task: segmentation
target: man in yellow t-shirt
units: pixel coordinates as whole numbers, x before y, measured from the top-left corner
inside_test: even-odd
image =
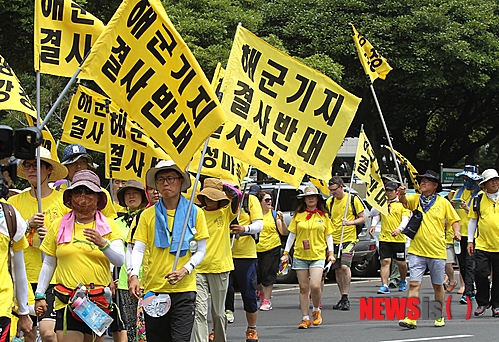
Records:
[[[27,189],[19,194],[9,198],[7,202],[17,207],[28,226],[28,230],[26,235],[29,245],[25,252],[25,262],[28,281],[30,282],[33,290],[36,290],[39,274],[42,267],[42,254],[39,249],[41,242],[45,236],[52,222],[65,215],[70,210],[63,203],[63,193],[54,190],[49,186],[49,182],[57,180],[66,177],[67,171],[65,167],[53,159],[49,150],[40,146],[40,155],[41,165],[40,170],[41,196],[41,204],[42,212],[38,211],[37,190],[37,163],[36,159],[23,161],[19,164],[17,172],[19,177],[28,180],[32,188]],[[40,332],[43,342],[56,342],[56,335],[54,331],[55,323],[55,314],[53,307],[55,298],[52,292],[54,281],[52,285],[48,287],[46,292],[48,308],[44,317],[40,318]]]
[[[19,306],[17,310],[19,316],[18,331],[23,331],[25,335],[31,332],[33,324],[29,316],[28,301],[28,285],[24,261],[24,250],[28,245],[27,241],[24,235],[26,229],[26,225],[25,221],[19,212],[12,206],[8,206],[8,212],[3,212],[3,206],[0,204],[0,341],[6,341],[10,340],[9,338],[13,297],[14,299],[14,285],[9,271],[9,267],[8,263],[10,250],[11,238],[7,224],[6,215],[15,215],[18,227],[14,227],[14,235],[12,238],[13,246],[12,244],[13,257],[12,261],[13,267],[13,272],[16,280],[15,287],[16,291],[15,296]]]
[[[180,194],[191,186],[191,182],[188,174],[180,169],[174,162],[170,161],[161,161],[154,167],[148,170],[146,176],[147,186],[157,188],[161,195],[162,199],[142,212],[134,237],[135,243],[132,254],[132,270],[130,274],[129,289],[132,295],[138,299],[141,294],[141,286],[138,276],[143,259],[144,252],[148,250],[147,267],[148,271],[141,280],[145,293],[143,304],[149,300],[153,301],[160,300],[166,301],[166,293],[171,301],[171,306],[167,312],[165,305],[163,310],[159,311],[145,304],[144,308],[145,314],[146,336],[148,342],[179,341],[190,342],[195,315],[196,295],[196,276],[193,270],[203,259],[206,253],[206,241],[209,236],[205,218],[203,211],[195,206],[192,206],[188,216],[190,202]],[[184,236],[182,232],[185,220],[188,220]],[[180,257],[176,259],[177,251]],[[178,267],[174,262],[178,260]]]
[[[398,267],[400,274],[399,291],[407,291],[406,280],[407,268],[405,250],[406,237],[402,232],[409,220],[410,211],[403,206],[399,201],[397,194],[398,184],[392,181],[385,183],[385,190],[388,201],[388,215],[383,215],[373,207],[370,214],[373,214],[370,231],[372,235],[377,225],[381,218],[381,229],[379,237],[379,251],[381,263],[381,267],[380,272],[382,283],[381,287],[377,291],[378,294],[385,294],[390,293],[389,282],[390,265],[393,257]]]
[[[476,266],[475,272],[476,294],[477,307],[474,313],[475,316],[482,316],[489,305],[492,307],[492,317],[499,317],[499,212],[496,208],[499,198],[499,176],[497,171],[493,169],[487,169],[482,174],[483,180],[478,184],[484,189],[484,193],[481,193],[474,199],[473,204],[469,211],[468,240],[467,250],[469,254],[475,258]],[[490,288],[490,283],[489,276],[492,276],[492,288]]]
[[[335,269],[336,279],[340,293],[342,297],[332,308],[336,310],[350,310],[350,304],[348,296],[351,280],[351,265],[353,258],[355,245],[358,241],[356,229],[356,225],[365,224],[366,218],[363,205],[358,197],[354,196],[353,201],[357,217],[355,217],[353,209],[351,205],[352,201],[350,195],[344,191],[344,184],[342,178],[338,176],[334,176],[329,182],[329,189],[332,196],[326,200],[326,206],[329,210],[331,219],[333,226],[333,240],[335,244],[335,251],[336,263],[340,263],[341,266]],[[348,210],[345,218],[345,212],[347,205]]]
[[[479,181],[483,179],[477,172],[477,167],[473,165],[465,165],[464,170],[456,174],[455,177],[462,177],[464,185],[455,191],[451,192],[448,196],[454,208],[460,217],[460,225],[461,239],[460,243],[461,253],[457,254],[461,277],[464,281],[464,290],[462,285],[458,293],[462,293],[460,300],[460,304],[467,304],[467,297],[474,301],[475,291],[474,279],[475,261],[467,252],[468,236],[468,229],[469,219],[468,214],[469,210],[472,205],[472,201],[480,191]]]
[[[419,210],[422,214],[422,220],[419,228],[414,238],[411,242],[408,252],[409,254],[410,286],[407,297],[418,297],[423,275],[428,267],[434,291],[434,297],[441,305],[440,310],[444,308],[445,292],[443,285],[445,274],[445,264],[447,259],[445,233],[445,219],[454,232],[453,237],[456,241],[460,240],[459,216],[447,199],[440,197],[437,193],[441,187],[439,174],[431,170],[427,170],[425,174],[416,176],[420,184],[421,194],[414,194],[407,196],[405,187],[400,187],[400,202],[411,211]],[[413,330],[417,325],[417,321],[408,317],[399,321],[399,325]],[[435,320],[434,325],[442,328],[445,324],[443,313],[441,317]]]

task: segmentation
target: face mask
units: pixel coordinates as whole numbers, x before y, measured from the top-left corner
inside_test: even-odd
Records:
[[[470,179],[466,178],[464,178],[464,185],[465,189],[470,190],[472,190],[476,188],[475,182]]]
[[[80,196],[76,195],[72,195],[71,202],[71,206],[74,212],[80,214],[84,215],[88,215],[94,213],[97,209],[98,201],[99,199],[97,195],[92,196],[84,195]]]

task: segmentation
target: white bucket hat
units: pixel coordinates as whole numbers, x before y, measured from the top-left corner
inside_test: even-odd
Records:
[[[184,180],[183,185],[182,183],[181,191],[184,191],[191,187],[191,183],[190,178],[188,174],[180,169],[173,160],[160,160],[156,165],[156,166],[148,170],[146,174],[146,185],[152,188],[156,189],[156,174],[161,171],[168,170],[172,170],[176,171],[181,174]]]
[[[490,180],[494,178],[499,178],[499,176],[498,172],[494,169],[486,169],[482,174],[483,179],[479,184],[479,185],[483,185],[484,184]]]

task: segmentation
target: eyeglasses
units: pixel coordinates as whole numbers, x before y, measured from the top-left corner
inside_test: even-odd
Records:
[[[169,185],[175,182],[175,180],[180,179],[182,178],[180,177],[176,177],[170,176],[168,177],[160,177],[156,178],[156,184],[160,185],[163,184],[164,184],[165,180],[168,185]]]
[[[334,189],[330,187],[329,189],[332,193],[333,192],[339,189],[341,187],[339,186],[335,188]]]
[[[265,198],[264,201],[268,203],[271,202],[272,202],[272,198]]]
[[[72,243],[76,248],[85,250],[86,251],[92,251],[97,249],[97,246],[91,242],[84,240],[79,239],[75,237],[73,237]]]
[[[24,170],[28,171],[32,167],[35,172],[37,169],[37,163],[36,161],[32,163],[26,162],[26,161],[22,163]]]
[[[72,194],[80,195],[81,194],[84,192],[86,195],[90,195],[95,193],[95,192],[85,186],[79,186],[73,189],[72,190]]]

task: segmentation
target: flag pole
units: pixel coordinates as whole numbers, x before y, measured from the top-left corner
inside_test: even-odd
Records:
[[[370,80],[370,78],[368,74],[367,76],[369,81],[369,85],[376,105],[378,110],[383,127],[388,141],[388,143],[391,149],[391,153],[395,164],[397,174],[399,178],[401,185],[403,185],[404,184],[398,164],[396,156],[394,152],[394,150],[384,118],[383,114],[374,89],[373,84]]]
[[[242,194],[241,206],[240,204],[237,217],[237,221],[239,221],[242,209],[242,203],[244,200],[244,198],[247,186],[248,183],[246,181],[243,187]],[[232,237],[231,246],[231,250],[233,248],[236,236],[238,236],[238,234],[233,234]],[[249,177],[251,173],[252,169],[252,165],[249,165],[248,172],[246,177]]]
[[[353,165],[348,194],[347,196],[347,200],[345,208],[344,217],[342,218],[346,219],[348,212],[351,195],[352,188],[353,184],[355,165],[355,160],[353,164]],[[345,227],[345,226],[342,222],[342,228],[339,245],[337,258],[338,260],[341,256],[342,249],[343,247],[342,242],[343,244],[343,239]],[[361,133],[362,131],[362,125],[361,127]]]
[[[37,182],[36,180],[37,186],[36,191],[38,208],[38,212],[42,214],[41,193],[41,161],[40,157],[41,149],[38,145],[36,152],[37,177]],[[36,105],[37,117],[36,126],[41,132],[40,121],[41,121],[40,114],[40,73],[38,70],[36,73],[36,86],[37,90],[36,95]]]

